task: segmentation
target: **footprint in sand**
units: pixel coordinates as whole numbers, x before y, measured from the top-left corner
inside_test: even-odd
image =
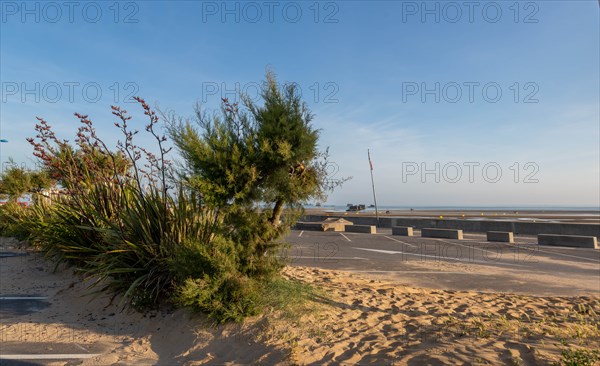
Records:
[[[461,313],[467,309],[470,306],[466,304],[462,304],[454,308],[453,310],[458,313]]]
[[[518,359],[522,360],[525,365],[535,365],[537,364],[536,360],[535,353],[525,345],[509,341],[504,343],[504,348],[510,352],[513,357],[515,353],[519,353]]]

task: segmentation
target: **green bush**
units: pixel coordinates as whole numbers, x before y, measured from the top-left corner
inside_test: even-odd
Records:
[[[8,202],[1,206],[0,207],[0,236],[18,236],[17,230],[15,225],[20,221],[20,218],[23,214],[23,208],[15,202]]]
[[[179,287],[175,297],[177,302],[194,310],[205,312],[219,322],[232,321],[240,321],[245,317],[258,314],[259,310],[258,302],[260,285],[257,281],[253,279],[238,273],[223,273],[219,276],[206,276],[203,278],[187,279],[183,285]]]
[[[107,195],[115,195],[110,189],[99,183],[89,187],[84,205],[71,197],[64,197],[56,201],[50,206],[36,206],[32,211],[41,213],[22,221],[22,225],[27,225],[31,231],[30,236],[43,252],[60,262],[64,261],[75,266],[78,271],[87,277],[95,278],[94,286],[101,285],[100,289],[110,288],[125,295],[124,299],[128,300],[135,308],[141,309],[158,305],[162,299],[167,298],[185,279],[217,274],[216,267],[220,266],[235,269],[237,265],[228,263],[235,257],[231,245],[225,245],[216,232],[219,220],[216,213],[201,207],[198,202],[181,190],[176,198],[162,195],[155,189],[142,193],[134,186],[124,186],[120,194],[111,200]],[[118,215],[108,214],[118,210]]]
[[[223,101],[223,119],[208,120],[203,131],[196,130],[188,124],[171,124],[169,131],[187,164],[177,172],[166,157],[171,149],[165,146],[167,138],[157,132],[158,118],[142,98],[135,98],[149,119],[144,129],[156,140],[158,154],[136,145],[133,139],[139,131],[131,129],[131,117],[119,107],[111,107],[123,139],[111,150],[96,134],[93,124],[86,115],[76,114],[81,123],[74,145],[56,137],[50,125],[40,117],[36,126],[37,138],[28,139],[43,167],[32,186],[40,188],[49,181],[57,182],[63,193],[50,199],[36,199],[33,208],[22,208],[9,204],[0,210],[0,231],[29,241],[58,263],[64,262],[75,267],[83,275],[94,280],[91,287],[99,291],[110,289],[124,295],[123,300],[139,310],[157,306],[166,300],[206,313],[218,321],[239,321],[287,299],[297,299],[301,288],[281,279],[278,275],[284,263],[276,254],[282,245],[280,239],[302,212],[301,201],[323,196],[325,189],[332,185],[325,177],[326,157],[317,150],[318,131],[311,126],[312,116],[294,88],[278,89],[273,74],[268,74],[263,106],[247,104],[247,112],[239,112],[237,105]]]
[[[600,352],[597,350],[591,350],[573,349],[569,348],[562,351],[561,354],[562,357],[561,362],[556,364],[560,366],[592,366],[596,365],[597,361],[600,361]]]
[[[14,201],[12,201],[0,206],[0,235],[14,237],[20,240],[29,240],[33,242],[36,238],[35,234],[43,224],[45,220],[45,210],[38,206],[23,206]]]
[[[153,132],[157,119],[144,101],[139,100],[151,121],[145,128],[157,139],[161,154],[157,156],[134,144],[133,135],[128,126],[129,117],[117,107],[112,109],[121,121],[117,124],[126,139],[113,152],[96,136],[92,123],[86,116],[78,115],[83,127],[79,130],[76,147],[54,137],[52,129],[43,119],[37,127],[39,140],[29,140],[49,173],[64,188],[63,193],[50,201],[40,200],[33,207],[25,209],[10,205],[2,213],[10,219],[5,225],[7,232],[28,239],[48,256],[71,265],[87,278],[93,278],[92,288],[99,291],[110,289],[124,295],[123,300],[139,310],[155,307],[167,299],[210,314],[219,321],[240,320],[259,311],[256,300],[260,282],[276,273],[281,264],[275,255],[263,255],[273,245],[266,242],[280,235],[264,220],[256,220],[258,213],[248,212],[243,215],[236,215],[237,221],[229,220],[231,212],[205,206],[197,193],[184,187],[172,177],[172,167],[165,157],[169,150],[161,145],[166,139]],[[255,234],[267,232],[269,236]],[[257,245],[261,254],[257,255]]]
[[[175,294],[175,299],[177,303],[197,311],[203,311],[218,322],[239,321],[248,316],[252,316],[266,310],[272,310],[281,311],[283,315],[289,319],[297,321],[305,312],[311,310],[307,305],[308,301],[319,295],[317,291],[309,285],[294,280],[290,280],[280,277],[274,277],[258,279],[237,274],[224,273],[219,276],[207,276],[202,279],[188,279],[178,290]]]

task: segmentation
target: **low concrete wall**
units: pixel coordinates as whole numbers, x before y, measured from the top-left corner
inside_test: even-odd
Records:
[[[365,233],[374,234],[376,233],[376,226],[372,225],[348,225],[344,228],[346,232]]]
[[[413,236],[413,228],[411,227],[398,227],[394,226],[393,228],[392,226],[392,235],[407,236]]]
[[[430,228],[460,229],[466,232],[475,232],[484,233],[488,231],[509,231],[515,234],[529,235],[548,234],[593,236],[600,237],[600,225],[596,224],[545,223],[524,222],[516,221],[471,220],[445,219],[400,217],[394,218],[388,217],[384,217],[379,219],[379,227],[386,228],[390,228],[394,226],[414,227],[415,229]],[[307,215],[302,219],[305,221],[322,221],[326,218],[331,217],[340,217],[359,225],[377,225],[377,221],[375,217],[354,217],[350,214],[348,215]]]
[[[572,247],[593,248],[598,249],[597,238],[592,236],[561,235],[555,235],[540,234],[538,237],[538,245],[565,246]]]
[[[300,222],[296,223],[296,229],[300,230],[315,231],[324,231],[322,223],[318,222]]]
[[[502,242],[514,243],[514,237],[512,232],[492,231],[488,231],[487,234],[487,241]]]
[[[421,231],[421,236],[424,237],[441,238],[456,239],[463,240],[463,234],[462,230],[450,229],[423,228]]]

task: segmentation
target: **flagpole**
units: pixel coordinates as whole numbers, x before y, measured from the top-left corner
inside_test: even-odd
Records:
[[[379,218],[377,202],[376,197],[374,181],[373,174],[373,166],[371,160],[370,153],[370,149],[368,149],[368,158],[370,166],[370,172],[371,176],[372,186],[374,201],[376,215],[377,225],[379,228]]]

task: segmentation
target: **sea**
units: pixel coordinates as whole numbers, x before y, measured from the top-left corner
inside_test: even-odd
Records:
[[[379,211],[410,211],[411,209],[417,211],[546,211],[569,212],[596,213],[600,214],[600,206],[577,206],[525,205],[503,206],[400,206],[385,205],[377,207]],[[329,204],[322,204],[319,206],[312,204],[304,205],[305,208],[323,209],[321,210],[345,212],[349,205]],[[360,212],[375,212],[375,207],[370,206]]]

